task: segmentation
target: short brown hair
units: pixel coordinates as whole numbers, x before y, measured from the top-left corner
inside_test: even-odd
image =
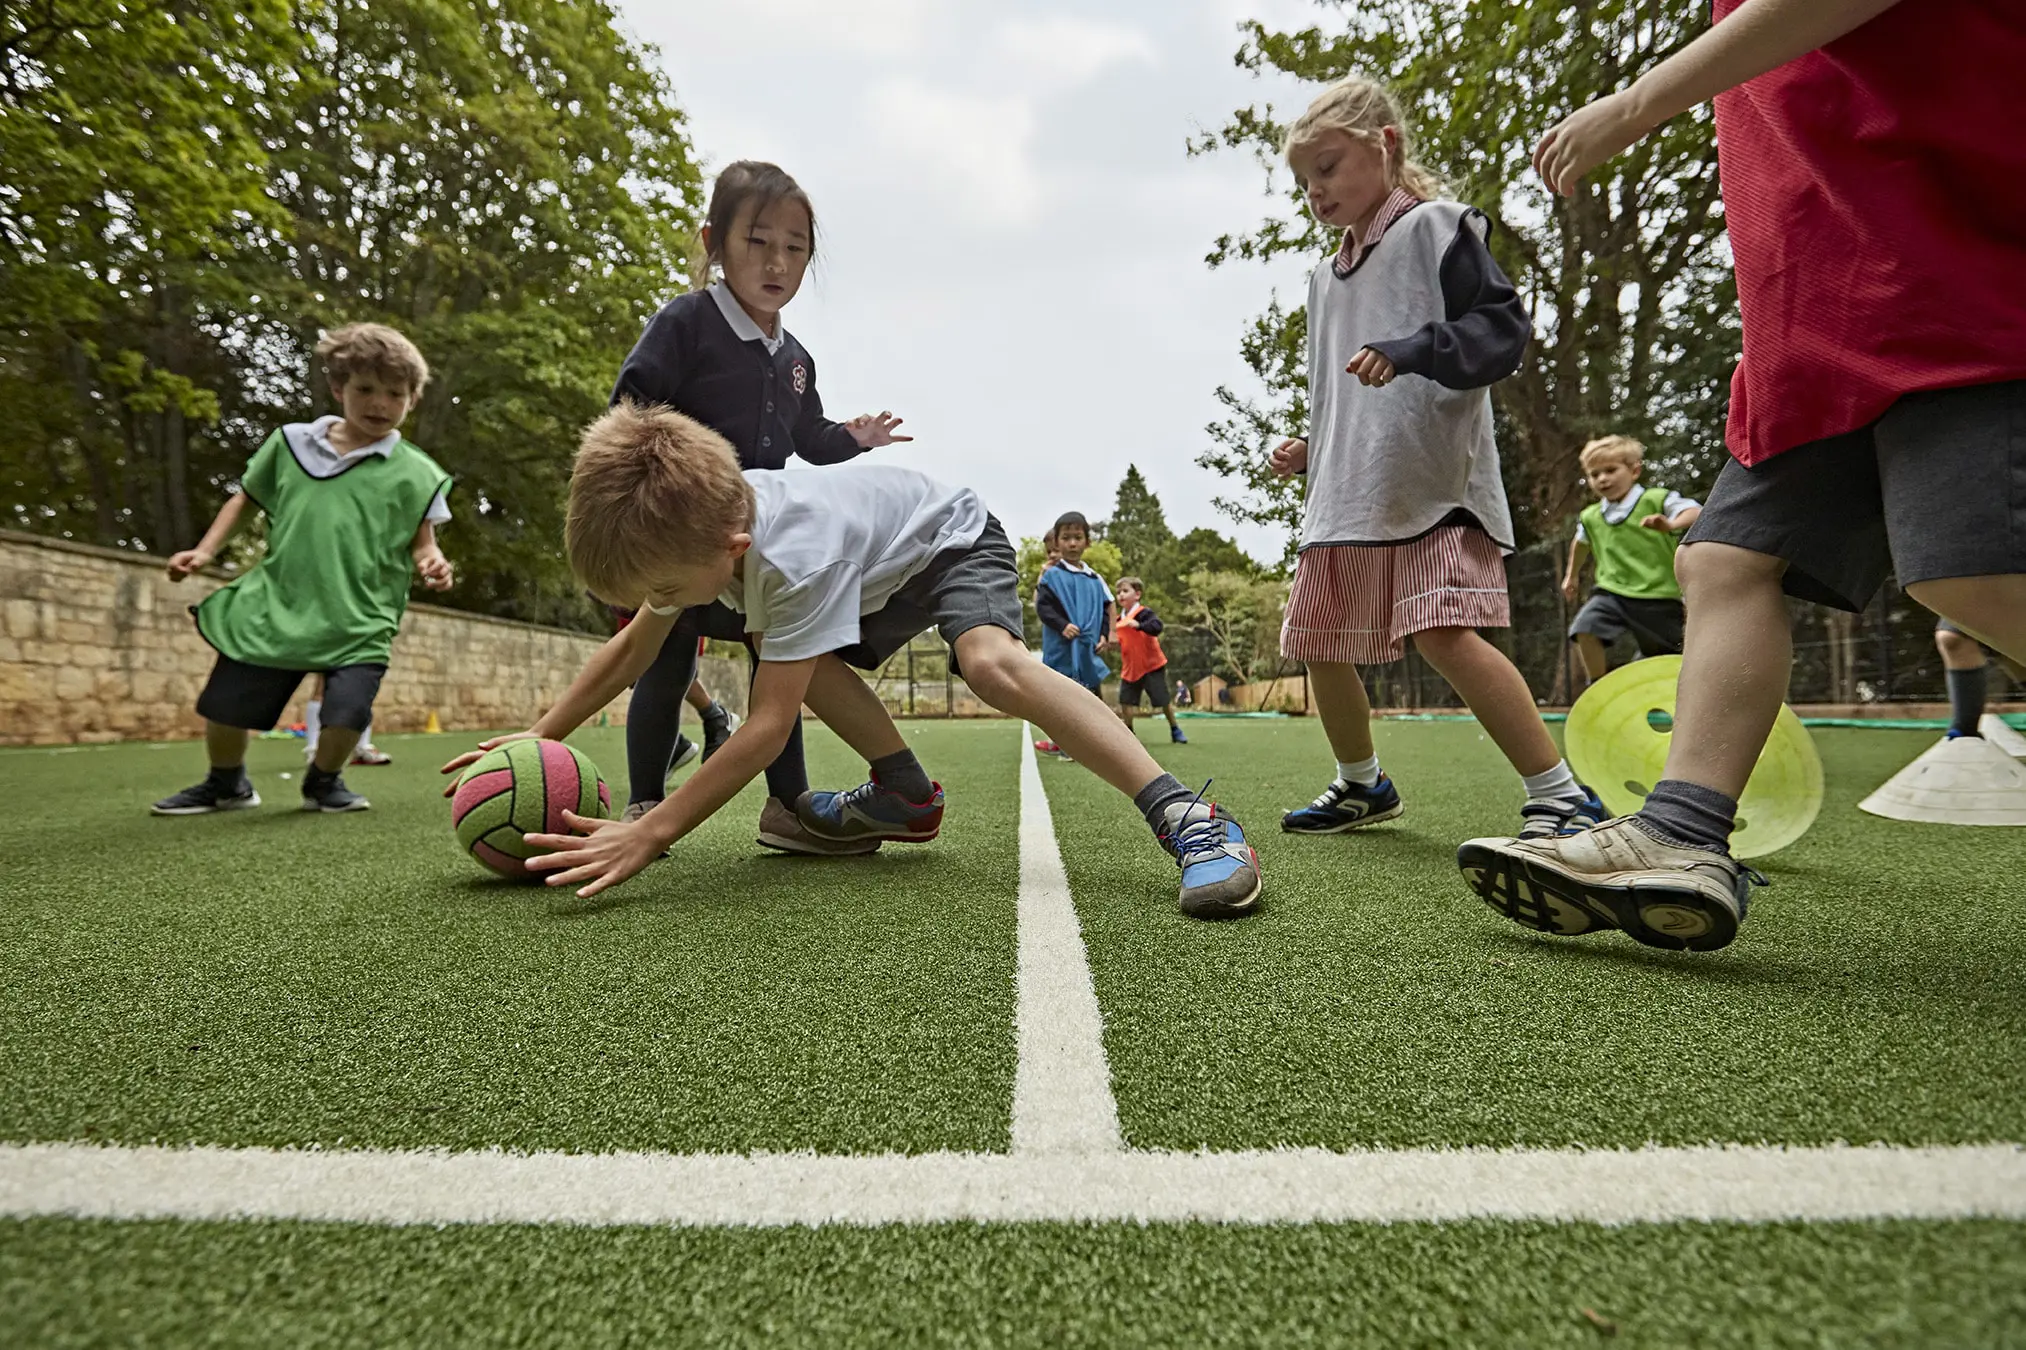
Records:
[[[585,428],[571,476],[566,523],[566,549],[573,571],[592,592],[607,601],[635,605],[669,567],[705,563],[735,534],[751,528],[755,499],[729,443],[721,435],[667,407],[623,401]]]
[[[1589,441],[1580,452],[1579,461],[1586,473],[1596,460],[1613,459],[1626,464],[1636,470],[1643,467],[1644,447],[1642,443],[1633,438],[1622,435],[1610,435]]]
[[[1133,576],[1122,576],[1114,587],[1114,591],[1128,587],[1143,595],[1145,591],[1144,583],[1140,578]]]
[[[315,353],[332,385],[342,387],[356,374],[371,372],[403,383],[413,394],[420,394],[429,379],[429,368],[419,349],[406,336],[391,327],[376,323],[353,323],[329,331],[316,346]]]

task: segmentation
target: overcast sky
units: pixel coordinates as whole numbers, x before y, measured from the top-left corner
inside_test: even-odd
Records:
[[[1301,260],[1206,269],[1202,260],[1218,233],[1249,228],[1269,206],[1258,167],[1240,153],[1187,159],[1184,141],[1251,101],[1299,105],[1311,92],[1286,79],[1256,79],[1232,65],[1241,16],[1285,26],[1318,14],[1299,0],[1116,0],[1101,6],[1025,0],[618,0],[624,25],[658,48],[707,173],[738,157],[777,161],[812,193],[821,232],[818,268],[784,316],[816,361],[827,413],[839,419],[888,407],[906,419],[917,443],[875,453],[977,489],[1014,535],[1037,535],[1064,509],[1104,517],[1128,463],[1140,466],[1178,531],[1210,524],[1266,559],[1278,559],[1280,541],[1221,516],[1211,504],[1223,481],[1196,466],[1219,383],[1250,387],[1236,348],[1244,324],[1275,291],[1299,300],[1308,268]]]

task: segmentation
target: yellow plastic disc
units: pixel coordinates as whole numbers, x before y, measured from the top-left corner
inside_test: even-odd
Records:
[[[1636,661],[1613,671],[1586,690],[1569,712],[1565,730],[1565,753],[1577,777],[1595,790],[1615,816],[1635,812],[1662,774],[1671,738],[1681,657],[1664,656]],[[1784,705],[1741,797],[1730,849],[1735,857],[1760,857],[1792,844],[1811,827],[1823,803],[1823,772],[1812,739],[1792,709]]]

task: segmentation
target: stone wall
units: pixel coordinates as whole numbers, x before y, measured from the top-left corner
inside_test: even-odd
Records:
[[[215,658],[187,611],[229,577],[221,572],[171,583],[159,558],[0,530],[0,745],[179,739],[203,734],[193,705]],[[375,728],[389,732],[420,731],[433,711],[446,731],[526,727],[562,692],[600,642],[586,635],[418,604],[409,608],[375,710]],[[743,662],[706,657],[703,680],[728,707],[743,713],[747,680]],[[299,721],[310,686],[306,680],[283,722]],[[606,711],[611,721],[624,723],[624,695]]]

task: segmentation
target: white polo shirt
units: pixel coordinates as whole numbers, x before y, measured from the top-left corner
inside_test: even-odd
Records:
[[[370,456],[386,458],[402,438],[398,430],[376,441],[347,452],[338,451],[329,438],[329,432],[343,419],[336,415],[328,415],[309,423],[287,424],[282,428],[284,439],[298,465],[312,478],[326,480]],[[452,519],[445,493],[438,492],[426,512],[426,520],[434,526]]]

